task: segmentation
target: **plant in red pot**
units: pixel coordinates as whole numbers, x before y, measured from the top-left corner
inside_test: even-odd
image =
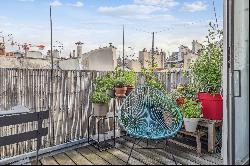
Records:
[[[194,63],[192,67],[192,74],[195,85],[199,91],[198,96],[197,94],[199,100],[202,104],[202,111],[204,119],[217,120],[223,120],[223,99],[221,93],[220,95],[222,80],[223,51],[222,40],[222,34],[223,34],[222,30],[218,30],[215,25],[210,24],[209,34],[207,37],[208,41],[201,53],[199,57]]]
[[[118,77],[115,81],[115,95],[118,97],[125,97],[126,95],[127,88],[126,81],[125,77]]]

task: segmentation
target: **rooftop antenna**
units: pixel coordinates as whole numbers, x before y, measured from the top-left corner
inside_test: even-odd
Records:
[[[215,2],[216,1],[212,0],[213,4],[213,6],[215,18],[217,28],[219,28],[217,15],[216,11]]]
[[[123,27],[123,72],[125,69],[125,33],[124,24]]]
[[[51,71],[50,81],[51,87],[50,85],[50,90],[51,94],[50,92],[51,101],[50,104],[51,102],[50,109],[51,118],[53,121],[53,74],[54,66],[53,51],[53,31],[52,16],[52,7],[50,4],[50,32],[51,30],[50,39],[50,45],[51,49],[50,47],[51,51],[50,49],[51,63]],[[55,143],[54,142],[54,136],[55,135],[54,130],[54,123],[52,123],[52,136],[53,140],[52,138],[51,142],[52,140],[51,144]]]

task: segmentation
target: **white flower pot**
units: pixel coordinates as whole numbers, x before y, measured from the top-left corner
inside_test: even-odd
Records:
[[[93,107],[93,111],[94,115],[99,117],[103,117],[107,115],[109,109],[109,105],[107,104],[95,104],[94,102]]]
[[[184,120],[185,130],[189,132],[196,132],[198,124],[198,123],[200,120],[200,118],[184,118]]]

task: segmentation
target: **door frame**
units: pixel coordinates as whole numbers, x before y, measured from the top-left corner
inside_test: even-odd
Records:
[[[224,37],[223,70],[223,90],[224,88],[223,94],[224,98],[223,111],[224,116],[223,117],[223,156],[223,163],[226,165],[235,165],[236,161],[235,156],[235,105],[234,82],[234,0],[224,0]]]

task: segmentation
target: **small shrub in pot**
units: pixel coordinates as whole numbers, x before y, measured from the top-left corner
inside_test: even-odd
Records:
[[[202,106],[200,105],[202,104],[197,101],[192,99],[185,99],[184,104],[180,107],[181,111],[182,114],[184,119],[184,123],[186,131],[191,132],[196,132],[198,124],[199,120],[200,122],[201,110]]]
[[[123,76],[119,77],[115,80],[115,93],[117,97],[125,97],[126,95],[127,88],[126,81],[125,77],[121,77]]]
[[[91,101],[93,104],[94,111],[94,115],[97,116],[101,117],[102,116],[106,116],[106,115],[108,112],[109,108],[108,104],[110,100],[110,98],[106,93],[100,92],[94,92],[91,96]]]

